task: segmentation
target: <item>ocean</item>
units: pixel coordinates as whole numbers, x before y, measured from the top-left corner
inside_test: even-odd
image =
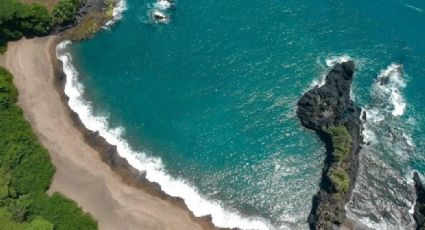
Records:
[[[57,47],[58,58],[62,60],[67,78],[65,92],[70,98],[69,105],[76,111],[87,128],[99,131],[134,167],[146,172],[149,180],[159,183],[167,194],[183,198],[196,216],[211,215],[214,224],[221,227],[238,227],[244,229],[308,229],[306,220],[311,208],[312,196],[317,192],[325,155],[324,146],[314,133],[303,128],[296,116],[296,103],[305,91],[323,82],[324,77],[334,63],[352,59],[357,66],[352,94],[353,100],[367,112],[364,134],[367,143],[360,154],[360,172],[351,200],[346,206],[348,216],[376,229],[413,229],[414,223],[410,213],[415,198],[412,179],[413,169],[425,176],[425,29],[425,2],[421,0],[356,0],[218,1],[207,0],[202,2],[177,0],[170,5],[149,0],[126,0],[115,13],[117,20],[91,39],[77,43],[63,42]],[[152,15],[155,11],[164,15],[166,20],[155,22]],[[386,85],[379,84],[381,79],[389,80]]]

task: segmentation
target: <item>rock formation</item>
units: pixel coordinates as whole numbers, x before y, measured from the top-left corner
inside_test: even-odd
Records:
[[[303,126],[316,132],[316,133],[325,144],[326,148],[326,155],[319,192],[313,197],[313,203],[311,212],[308,221],[311,229],[331,229],[342,224],[346,218],[344,206],[349,200],[358,172],[358,155],[363,141],[362,134],[361,109],[353,103],[350,97],[351,86],[355,69],[355,65],[351,60],[334,66],[326,77],[326,83],[322,86],[317,86],[305,93],[298,102],[298,107],[297,114]]]
[[[414,180],[416,193],[417,197],[414,208],[414,212],[413,216],[416,223],[416,229],[419,230],[425,230],[425,188],[417,172],[415,172],[413,178]]]

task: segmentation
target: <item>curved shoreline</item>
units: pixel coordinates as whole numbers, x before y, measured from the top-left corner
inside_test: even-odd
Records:
[[[133,177],[136,173],[126,166],[126,162],[113,155],[114,149],[103,140],[83,127],[78,117],[66,104],[66,98],[62,90],[64,83],[64,76],[54,55],[58,37],[51,36],[43,38],[23,39],[9,44],[8,50],[0,59],[0,63],[14,75],[14,82],[19,92],[18,104],[22,108],[27,119],[43,145],[48,149],[53,163],[57,169],[48,193],[58,191],[77,202],[84,210],[92,214],[98,222],[100,229],[211,229],[216,229],[208,217],[197,218],[187,209],[182,201],[161,193],[157,186],[148,182],[143,177]]]
[[[62,100],[76,128],[83,134],[85,142],[98,152],[99,155],[103,162],[107,164],[120,178],[127,185],[134,187],[154,196],[164,200],[182,209],[189,214],[190,218],[195,222],[200,223],[204,229],[218,229],[213,224],[210,216],[197,217],[189,210],[184,201],[184,200],[178,197],[172,197],[161,190],[161,187],[158,183],[152,182],[146,179],[146,173],[140,171],[135,168],[123,157],[117,152],[117,146],[108,143],[105,138],[100,135],[98,131],[91,131],[84,125],[79,116],[69,105],[69,98],[65,91],[67,77],[63,69],[63,62],[57,58],[57,47],[62,41],[57,38],[50,48],[51,59],[55,74],[55,88]]]
[[[69,54],[62,53],[66,43],[63,42],[58,45],[57,52],[57,56],[61,61],[64,67],[57,67],[62,75],[62,82],[59,91],[64,94],[65,102],[82,128],[87,137],[93,142],[101,144],[106,152],[102,158],[114,169],[116,169],[122,173],[125,180],[129,177],[132,185],[139,186],[150,191],[155,190],[155,193],[160,193],[160,197],[167,197],[172,200],[176,201],[187,209],[197,218],[207,218],[215,227],[230,228],[253,229],[268,229],[271,227],[265,220],[255,217],[245,217],[236,212],[230,211],[224,208],[220,203],[206,199],[191,185],[186,182],[174,178],[166,172],[162,171],[163,167],[160,162],[141,153],[133,151],[126,141],[120,136],[115,134],[109,127],[104,117],[97,117],[91,113],[91,107],[88,102],[82,99],[83,91],[77,78],[78,74],[72,65],[71,58]],[[71,99],[68,97],[72,94]],[[67,82],[71,82],[69,86]],[[139,160],[139,155],[142,156]]]
[[[271,225],[265,220],[258,217],[244,216],[235,210],[229,210],[224,207],[217,201],[207,199],[200,194],[194,186],[183,180],[174,178],[164,171],[160,159],[151,158],[141,153],[133,151],[125,139],[110,129],[105,117],[99,117],[91,113],[91,108],[90,103],[82,98],[84,90],[81,90],[82,86],[77,77],[79,73],[72,64],[72,58],[69,53],[58,54],[66,48],[66,39],[72,39],[81,40],[95,34],[85,34],[82,38],[79,32],[74,31],[80,24],[68,31],[64,31],[60,39],[56,40],[55,48],[51,47],[51,55],[56,63],[54,65],[56,74],[60,77],[60,82],[57,83],[57,89],[76,124],[90,144],[95,143],[95,150],[100,144],[100,152],[104,151],[105,154],[101,154],[102,160],[108,164],[112,169],[120,174],[123,180],[136,187],[141,188],[152,194],[159,195],[161,198],[169,200],[189,211],[193,218],[205,220],[210,224],[209,228],[228,228],[262,230],[270,229]],[[113,10],[113,17],[108,21],[100,21],[105,25],[101,28],[107,29],[121,18],[123,13],[127,8],[125,0],[115,0],[115,6]],[[88,3],[88,8],[85,12],[89,18],[90,12],[98,9],[92,7]],[[84,25],[85,17],[83,13],[79,22]],[[66,82],[71,79],[70,84]],[[95,1],[105,1],[103,0],[92,0]]]

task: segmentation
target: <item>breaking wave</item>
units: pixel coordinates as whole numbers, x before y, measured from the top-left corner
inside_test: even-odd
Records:
[[[406,108],[406,103],[404,98],[401,93],[401,90],[407,86],[403,78],[403,68],[401,64],[393,63],[385,69],[381,71],[378,77],[378,83],[375,90],[378,97],[384,97],[389,98],[392,108],[389,108],[393,111],[391,112],[393,116],[399,116],[403,115]]]
[[[344,55],[334,56],[330,56],[328,57],[324,60],[319,57],[316,60],[316,66],[318,75],[315,78],[309,86],[309,88],[312,88],[316,86],[321,86],[325,84],[325,80],[326,76],[329,72],[332,67],[337,64],[349,61],[353,61],[356,65],[356,69],[359,70],[363,68],[363,65],[365,61],[364,59],[355,59],[350,56],[346,54],[342,54]]]
[[[315,78],[310,84],[308,89],[314,88],[316,86],[322,86],[325,84],[325,80],[326,76],[331,68],[336,64],[345,62],[353,60],[350,56],[346,55],[343,55],[339,56],[332,56],[328,58],[323,61],[322,59],[318,58],[316,60],[316,66],[318,74]]]
[[[110,128],[107,117],[95,115],[93,113],[93,109],[90,103],[84,99],[84,86],[78,80],[79,73],[72,64],[72,56],[65,49],[72,43],[68,41],[59,43],[56,49],[58,59],[62,61],[63,65],[63,70],[66,76],[65,93],[69,98],[68,104],[72,110],[78,114],[80,119],[86,128],[92,131],[98,131],[100,135],[106,139],[108,143],[116,146],[120,156],[126,159],[135,168],[146,173],[146,178],[150,181],[160,184],[163,191],[171,196],[182,198],[187,206],[193,213],[197,217],[211,215],[213,224],[218,227],[248,229],[260,229],[258,230],[272,229],[273,227],[263,219],[258,217],[246,217],[241,215],[235,210],[230,210],[226,209],[217,201],[207,199],[198,192],[196,188],[186,181],[182,179],[177,179],[167,174],[160,159],[147,156],[145,153],[134,151],[123,137],[123,128]]]
[[[113,18],[110,20],[105,24],[105,28],[112,26],[115,22],[119,21],[122,17],[123,13],[127,8],[127,4],[125,0],[117,0],[114,7],[112,14]]]
[[[168,24],[171,20],[169,11],[175,3],[170,0],[157,0],[157,1],[149,6],[148,13],[149,18],[151,23],[159,23]]]
[[[406,4],[403,6],[407,6],[406,7],[411,9],[420,13],[423,13],[423,10],[422,9],[410,4]]]

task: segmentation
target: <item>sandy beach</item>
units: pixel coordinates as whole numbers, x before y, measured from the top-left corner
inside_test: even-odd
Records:
[[[29,121],[42,144],[48,149],[53,163],[57,169],[48,193],[59,192],[76,201],[85,211],[90,213],[98,221],[100,229],[167,229],[180,230],[213,229],[212,223],[205,218],[195,218],[191,212],[178,200],[165,196],[159,192],[156,194],[155,189],[145,185],[146,189],[131,185],[128,181],[123,181],[123,175],[117,173],[102,159],[101,154],[88,141],[66,104],[58,86],[57,73],[53,64],[57,58],[52,55],[57,39],[54,35],[42,38],[25,39],[15,42],[10,42],[6,53],[0,57],[0,64],[9,70],[14,75],[14,82],[19,92],[18,104],[23,109],[25,116]]]

